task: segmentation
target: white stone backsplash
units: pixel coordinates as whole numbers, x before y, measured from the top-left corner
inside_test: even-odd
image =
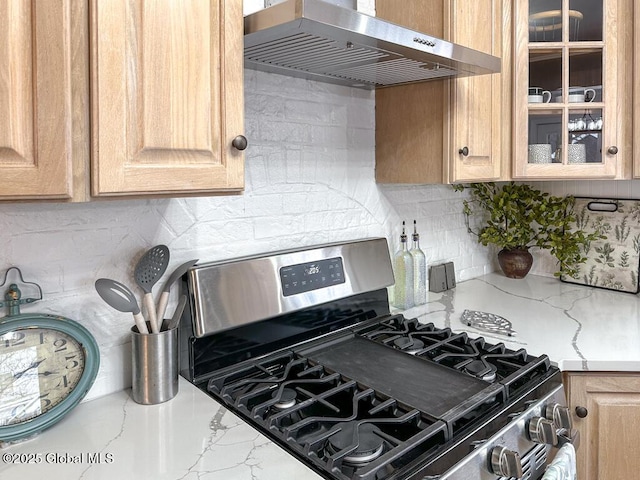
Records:
[[[101,369],[89,399],[130,386],[130,352],[129,329],[133,323],[131,315],[114,311],[101,300],[92,286],[98,277],[110,277],[129,285],[140,298],[142,293],[133,280],[134,264],[147,248],[159,243],[167,244],[171,251],[170,269],[191,258],[209,261],[329,242],[376,236],[389,237],[392,250],[397,247],[401,219],[417,219],[428,262],[454,260],[460,278],[469,278],[492,270],[483,248],[474,244],[464,232],[458,195],[448,187],[379,187],[374,181],[374,92],[337,86],[248,70],[245,75],[246,133],[250,143],[246,153],[246,189],[243,195],[167,199],[98,201],[84,204],[30,203],[0,205],[0,237],[4,247],[0,256],[0,272],[13,265],[21,267],[25,280],[41,284],[45,300],[22,308],[23,312],[57,313],[80,322],[95,335],[101,350]],[[176,295],[173,291],[168,313],[172,313]]]
[[[148,247],[165,242],[171,251],[170,269],[191,258],[209,261],[309,245],[376,236],[388,237],[392,252],[398,247],[401,220],[417,221],[428,265],[453,260],[459,282],[496,270],[493,251],[477,244],[465,229],[460,194],[445,186],[382,186],[375,184],[374,92],[247,70],[245,75],[246,133],[250,143],[246,153],[246,189],[243,195],[147,200],[111,200],[80,204],[38,203],[0,203],[1,273],[12,265],[21,267],[25,280],[37,282],[43,287],[44,300],[23,308],[23,312],[55,313],[79,321],[93,333],[101,349],[101,369],[89,399],[130,386],[130,352],[129,329],[133,323],[130,315],[113,310],[101,301],[92,285],[98,277],[110,277],[127,284],[141,297],[132,276],[135,263]],[[546,182],[543,187],[556,193],[619,194],[640,197],[640,182]],[[176,295],[174,291],[167,314],[172,312]]]

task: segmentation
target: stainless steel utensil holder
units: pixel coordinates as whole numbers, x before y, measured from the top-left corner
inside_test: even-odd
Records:
[[[155,334],[140,334],[135,326],[131,328],[132,336],[132,396],[134,401],[140,404],[151,405],[165,402],[173,398],[178,392],[178,329],[165,330]]]

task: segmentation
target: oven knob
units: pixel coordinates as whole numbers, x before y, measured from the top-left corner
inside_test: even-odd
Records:
[[[573,426],[572,424],[572,420],[569,408],[556,403],[545,406],[545,417],[549,420],[553,421],[557,429],[562,429],[571,430]]]
[[[558,435],[557,437],[556,427],[553,422],[545,418],[537,417],[533,417],[529,422],[528,427],[529,437],[532,441],[540,444],[557,445],[558,441]]]
[[[500,447],[494,447],[491,452],[491,470],[497,475],[509,478],[510,477],[518,479],[523,476],[522,466],[520,457],[518,453],[499,446]]]

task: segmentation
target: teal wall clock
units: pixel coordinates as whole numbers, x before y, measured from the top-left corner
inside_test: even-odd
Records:
[[[82,400],[93,384],[99,368],[99,348],[94,338],[88,330],[76,321],[60,316],[45,314],[19,314],[19,305],[36,301],[42,298],[40,287],[35,284],[40,292],[40,298],[21,299],[21,294],[16,284],[11,284],[2,304],[9,306],[9,315],[0,320],[0,442],[13,442],[36,434],[58,422]]]

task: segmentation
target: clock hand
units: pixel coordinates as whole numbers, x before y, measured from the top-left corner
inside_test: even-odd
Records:
[[[38,367],[38,366],[46,360],[46,358],[36,362],[32,362],[32,364],[24,370],[13,375],[17,379],[22,377],[28,371]]]
[[[21,376],[29,375],[30,376],[36,375],[39,376],[47,376],[57,374],[60,372],[56,372],[46,371],[44,372],[38,372],[28,373],[21,372]]]

